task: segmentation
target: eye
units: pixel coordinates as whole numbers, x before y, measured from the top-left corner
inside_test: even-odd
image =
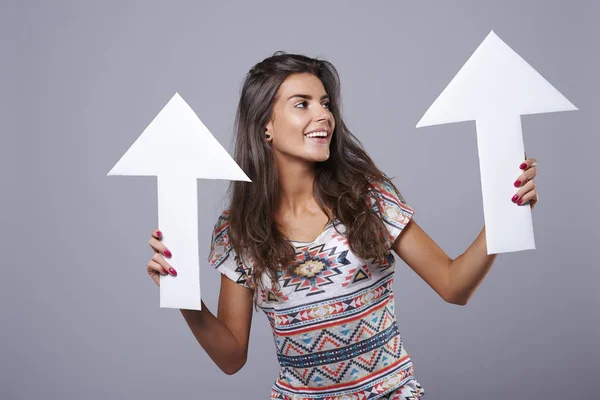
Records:
[[[296,108],[299,108],[296,106],[301,105],[306,105],[306,101],[302,101],[296,104],[295,105]],[[303,106],[302,108],[304,108]]]
[[[324,106],[328,109],[330,109],[330,102],[324,102],[323,105]]]

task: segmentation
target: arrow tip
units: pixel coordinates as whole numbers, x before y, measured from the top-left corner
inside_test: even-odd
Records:
[[[123,175],[122,172],[121,174],[117,168],[118,163],[117,165],[116,163],[106,175],[107,176],[119,176]]]
[[[531,66],[491,30],[487,36],[423,116],[416,127],[430,126],[439,124],[472,120],[495,113],[516,114],[522,115],[572,110],[578,109],[573,105]]]
[[[113,174],[114,166],[113,166],[106,175],[107,176],[112,176]]]

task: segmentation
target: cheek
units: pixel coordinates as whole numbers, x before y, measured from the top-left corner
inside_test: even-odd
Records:
[[[279,132],[280,136],[284,136],[288,138],[297,137],[303,138],[303,134],[306,129],[310,123],[310,120],[300,115],[288,115],[287,118],[281,120],[279,126]]]

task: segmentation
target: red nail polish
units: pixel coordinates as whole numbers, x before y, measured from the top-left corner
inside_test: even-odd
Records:
[[[516,180],[514,184],[515,187],[519,187],[521,185],[521,181],[520,180]]]
[[[165,249],[164,252],[165,255],[170,258],[171,256],[172,258],[172,256],[171,252],[167,249]]]
[[[522,163],[520,166],[520,169],[524,169],[528,166],[527,165],[526,163]]]
[[[161,231],[158,231],[156,232],[157,236],[161,237],[162,235]]]
[[[518,197],[518,195],[514,195],[516,196],[513,196],[512,201],[513,203],[517,201]]]
[[[176,276],[177,274],[176,270],[172,268],[170,268],[169,271],[172,275]]]
[[[523,201],[521,198],[517,203],[519,205],[521,205]]]

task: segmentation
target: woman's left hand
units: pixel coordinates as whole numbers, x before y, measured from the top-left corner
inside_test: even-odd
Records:
[[[536,188],[536,184],[534,179],[537,174],[536,161],[534,158],[528,158],[518,167],[524,171],[517,179],[514,184],[514,186],[520,189],[515,194],[512,199],[513,202],[520,206],[529,203],[532,210],[539,201],[539,197]]]

